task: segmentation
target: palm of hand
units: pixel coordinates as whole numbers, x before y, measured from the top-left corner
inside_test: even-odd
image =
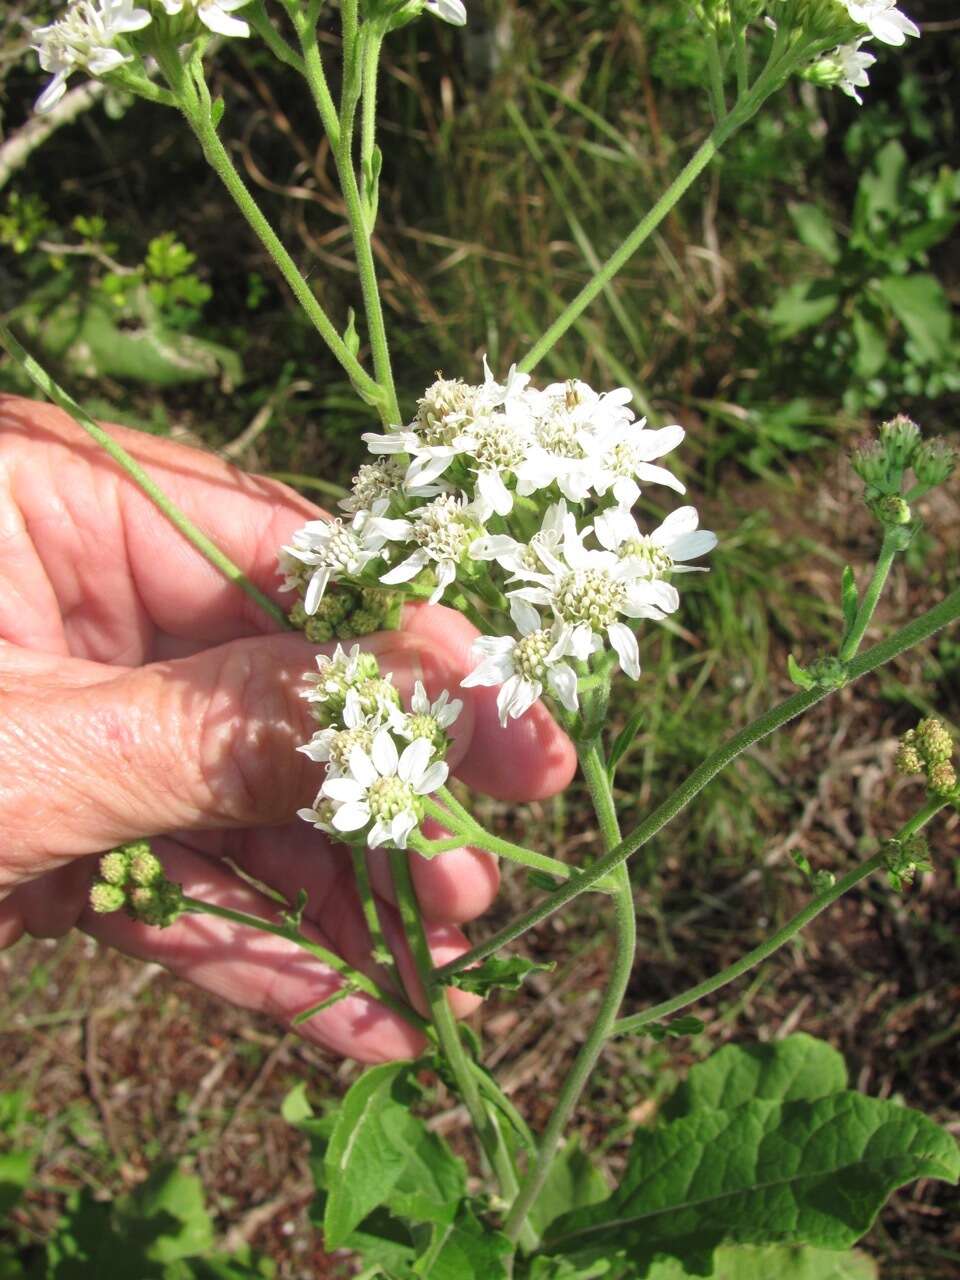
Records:
[[[102,940],[162,964],[228,999],[286,1020],[334,990],[336,977],[290,943],[206,917],[185,917],[167,931],[151,930],[120,915],[96,916],[83,907],[91,869],[89,855],[139,834],[164,835],[157,845],[171,874],[192,895],[260,915],[276,914],[276,904],[234,872],[235,867],[292,900],[301,887],[309,894],[304,928],[355,966],[390,985],[373,961],[347,853],[289,815],[311,799],[319,780],[317,767],[293,749],[310,733],[297,685],[311,655],[301,636],[279,635],[253,602],[221,578],[103,454],[59,412],[32,403],[0,398],[0,765],[10,782],[0,808],[9,842],[0,864],[0,946],[24,931],[56,935],[76,923]],[[114,429],[165,490],[268,595],[276,596],[275,551],[317,509],[282,486],[243,474],[195,450]],[[497,726],[493,690],[471,690],[451,760],[469,784],[509,800],[548,795],[566,785],[573,767],[572,749],[540,707],[504,732]],[[450,958],[467,945],[456,925],[486,910],[497,889],[497,870],[490,856],[464,848],[427,862],[414,856],[413,873],[438,963]],[[410,610],[403,632],[371,638],[371,644],[404,693],[419,675],[431,690],[459,685],[475,632],[457,615],[440,608]],[[304,1034],[337,1051],[371,1061],[417,1052],[420,1039],[406,1023],[365,996],[349,996],[306,1024]],[[371,856],[371,873],[400,975],[415,1002],[419,995],[394,908],[385,859]],[[454,993],[459,1013],[473,1006],[472,998]]]

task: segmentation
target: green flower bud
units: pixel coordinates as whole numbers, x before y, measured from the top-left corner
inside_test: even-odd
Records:
[[[862,33],[862,28],[852,21],[845,5],[838,0],[798,0],[795,6],[796,24],[808,36],[817,40],[828,40],[836,44],[848,43]]]
[[[948,760],[932,765],[928,771],[928,789],[934,796],[945,797],[952,795],[957,786],[957,775],[953,766]]]
[[[365,681],[357,687],[361,708],[366,716],[373,715],[392,705],[399,707],[400,703],[399,693],[390,680],[382,677],[376,677]]]
[[[931,766],[949,761],[952,757],[954,745],[950,733],[938,718],[929,717],[920,721],[915,730],[914,739],[917,751],[927,764]]]
[[[895,758],[895,768],[901,774],[907,776],[916,775],[923,772],[923,761],[917,749],[911,744],[901,743]]]
[[[886,494],[877,500],[873,505],[873,509],[877,517],[882,524],[888,527],[904,526],[909,524],[912,518],[911,508],[902,497],[892,494]]]
[[[882,850],[884,863],[891,885],[899,891],[904,884],[912,881],[917,872],[929,871],[933,868],[929,855],[929,847],[925,837],[918,833],[903,840],[892,839],[883,843]]]
[[[347,622],[351,632],[351,636],[359,637],[374,633],[382,627],[383,615],[378,611],[367,609],[359,609],[351,614]]]
[[[157,927],[166,927],[173,923],[183,910],[183,896],[181,886],[167,880],[163,880],[150,887],[140,886],[133,889],[129,895],[128,906],[134,917],[144,923]]]
[[[99,863],[100,876],[110,885],[121,886],[127,882],[129,867],[129,858],[121,847],[107,853],[102,856]]]
[[[108,914],[121,909],[125,904],[126,899],[122,888],[113,883],[99,881],[92,884],[89,894],[90,905],[97,914]]]
[[[886,454],[878,441],[868,438],[860,442],[852,452],[850,461],[855,472],[868,488],[884,492],[887,484],[887,465]]]
[[[838,658],[831,656],[825,656],[814,661],[807,670],[808,675],[818,687],[830,690],[836,690],[841,688],[846,684],[848,677],[847,665]]]
[[[140,850],[132,857],[130,863],[130,878],[135,885],[145,887],[154,885],[164,877],[163,867],[159,859],[150,850]]]
[[[305,638],[312,643],[320,644],[327,643],[333,639],[335,635],[334,624],[326,620],[315,617],[308,617],[304,627]]]
[[[880,443],[886,453],[889,466],[902,472],[911,466],[921,440],[920,427],[905,415],[899,415],[881,425],[879,433]]]
[[[292,607],[288,614],[288,621],[293,628],[301,630],[305,628],[308,618],[302,601],[298,600]]]
[[[942,438],[935,438],[922,443],[915,452],[912,463],[914,474],[919,485],[928,490],[946,482],[952,474],[956,466],[957,452],[955,448]]]

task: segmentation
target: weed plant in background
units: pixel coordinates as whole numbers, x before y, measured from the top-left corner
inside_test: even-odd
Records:
[[[427,15],[461,27],[467,14],[459,0],[341,0],[338,42],[320,41],[323,0],[72,0],[57,20],[33,33],[47,81],[36,107],[53,111],[78,71],[180,118],[357,396],[367,450],[336,518],[308,521],[279,552],[283,587],[296,597],[287,616],[264,596],[26,351],[8,323],[0,324],[0,342],[33,382],[103,446],[195,547],[274,619],[329,647],[303,682],[317,730],[300,748],[317,767],[317,796],[300,818],[347,845],[378,969],[362,972],[310,936],[305,892],[263,917],[195,896],[171,879],[147,839],[105,852],[90,897],[94,910],[167,930],[198,914],[282,938],[329,965],[329,983],[293,1021],[363,1016],[378,1001],[425,1037],[421,1059],[370,1067],[336,1107],[317,1115],[302,1090],[288,1098],[287,1115],[309,1138],[325,1245],[354,1251],[370,1277],[678,1278],[684,1276],[869,1277],[873,1265],[854,1247],[891,1191],[918,1177],[957,1182],[960,1162],[955,1139],[918,1112],[849,1088],[844,1061],[827,1044],[799,1033],[768,1044],[725,1047],[692,1070],[649,1128],[638,1126],[616,1187],[565,1131],[606,1046],[626,1036],[655,1043],[703,1030],[690,1008],[753,970],[873,873],[900,891],[931,865],[926,826],[960,804],[951,733],[940,717],[928,713],[903,738],[896,767],[923,787],[913,814],[844,875],[811,871],[812,896],[793,918],[714,974],[640,1011],[623,1008],[636,953],[635,901],[627,864],[746,751],[832,695],[958,620],[958,588],[868,649],[862,647],[894,563],[923,537],[917,505],[951,479],[955,450],[894,410],[851,459],[879,545],[872,567],[842,569],[836,627],[822,627],[816,656],[788,664],[797,691],[731,736],[707,744],[673,793],[633,808],[625,833],[614,787],[652,705],[630,691],[641,676],[641,640],[677,627],[684,593],[718,543],[688,503],[652,519],[650,497],[687,492],[672,459],[686,432],[636,416],[645,392],[629,369],[618,388],[559,362],[557,344],[573,329],[590,345],[590,308],[605,299],[631,345],[644,342],[612,285],[685,194],[795,78],[862,100],[880,45],[899,47],[920,31],[890,0],[705,0],[689,7],[673,64],[665,38],[659,64],[704,85],[714,126],[607,257],[584,236],[576,202],[595,198],[563,157],[547,169],[550,131],[507,109],[593,274],[569,302],[547,277],[535,310],[509,295],[496,302],[496,339],[481,369],[438,378],[403,412],[374,250],[386,146],[377,104],[382,51],[403,28]],[[954,175],[907,189],[904,159],[889,142],[863,177],[847,246],[808,206],[792,210],[803,241],[835,271],[786,292],[772,312],[784,338],[849,311],[855,339],[851,385],[878,399],[900,324],[907,391],[949,388],[950,315],[935,280],[914,269],[953,223]],[[225,41],[254,41],[304,82],[337,177],[359,284],[357,312],[335,317],[262,210],[225,143],[234,107],[210,90],[210,65]],[[539,967],[509,947],[532,928],[586,893],[611,930],[614,960],[577,1055],[541,1132],[533,1133],[452,1015],[449,988],[479,995],[520,986]],[[496,687],[500,724],[521,719],[543,698],[573,742],[600,835],[577,863],[491,831],[451,779],[447,755],[471,688]],[[139,1193],[109,1208],[74,1198],[37,1274],[83,1274],[82,1266],[165,1276],[268,1274],[250,1253],[215,1257],[197,1182],[161,1167]],[[469,845],[526,868],[533,904],[457,959],[435,966],[409,862]],[[398,625],[407,603],[448,604],[476,626],[472,670],[459,688],[415,686],[406,706],[389,670],[358,639]],[[98,293],[120,307],[145,297],[173,331],[189,327],[206,298],[188,250],[171,235],[154,241],[143,264],[99,279]],[[366,850],[387,849],[393,890],[429,1017],[403,993]],[[476,1147],[467,1164],[424,1118],[426,1068],[448,1084],[468,1112]],[[8,210],[5,237],[18,251],[39,244],[46,211],[23,204]],[[73,225],[90,257],[108,257],[104,225]],[[9,1163],[10,1203],[30,1176],[28,1155]],[[508,368],[503,357],[513,327],[533,342]],[[609,726],[615,680],[629,715],[614,735]],[[611,145],[617,130],[598,115],[590,121]],[[696,681],[678,681],[680,699],[696,697]],[[680,717],[658,693],[657,715]],[[543,95],[576,99],[542,81]],[[538,313],[554,316],[536,338]]]

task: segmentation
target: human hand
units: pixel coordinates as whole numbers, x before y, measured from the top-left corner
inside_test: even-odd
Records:
[[[309,894],[303,928],[387,988],[391,978],[375,966],[346,851],[291,815],[311,801],[320,783],[318,767],[294,748],[310,735],[309,714],[297,691],[318,650],[277,628],[242,591],[231,585],[178,533],[121,470],[64,413],[33,402],[0,396],[0,831],[0,947],[24,933],[56,937],[76,924],[102,941],[166,968],[242,1006],[269,1013],[284,1023],[337,988],[337,975],[289,942],[206,916],[186,916],[162,931],[121,915],[97,916],[85,904],[96,854],[128,839],[153,836],[168,874],[191,896],[273,918],[278,906],[236,874],[231,864],[292,900],[301,888]],[[312,505],[281,484],[239,472],[210,454],[113,426],[110,431],[265,593],[289,605],[277,591],[276,552],[296,527],[319,514]],[[509,801],[542,798],[566,787],[576,765],[572,747],[541,706],[501,730],[492,689],[467,689],[449,762],[470,786]],[[483,852],[460,848],[427,861],[411,853],[412,870],[437,964],[451,959],[468,945],[457,926],[486,910],[498,888],[496,861]],[[444,607],[407,609],[401,631],[372,636],[367,643],[405,694],[420,677],[431,694],[456,687],[468,668],[474,628]],[[405,1021],[365,995],[354,994],[302,1025],[304,1037],[364,1062],[418,1053],[423,1041]],[[421,1001],[394,907],[386,860],[378,850],[370,859],[373,885],[385,903],[385,930],[412,1000]],[[458,1014],[475,1007],[474,997],[449,993]]]

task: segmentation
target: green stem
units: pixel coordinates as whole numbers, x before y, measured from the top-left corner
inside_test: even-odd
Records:
[[[723,80],[723,64],[716,32],[711,24],[707,25],[707,47],[709,78],[709,87],[712,109],[716,123],[720,124],[727,118],[727,112]]]
[[[289,628],[290,624],[284,611],[256,587],[239,567],[180,510],[132,456],[128,453],[73,400],[25,350],[7,326],[0,322],[0,343],[49,399],[72,417],[121,468],[170,522],[224,577],[242,590],[272,619],[282,627]]]
[[[390,863],[401,920],[430,1011],[431,1019],[443,1053],[456,1079],[458,1090],[470,1117],[482,1149],[497,1177],[502,1195],[508,1200],[516,1194],[517,1184],[515,1169],[499,1128],[481,1097],[479,1084],[463,1045],[446,991],[437,981],[406,851],[390,850]]]
[[[429,1024],[407,1004],[379,986],[371,979],[325,947],[305,937],[294,928],[285,924],[276,924],[268,920],[216,904],[186,896],[182,900],[185,911],[195,914],[206,914],[282,938],[314,956],[346,979],[360,991],[370,996],[397,1014],[413,1027],[422,1032],[429,1031]]]
[[[182,103],[185,115],[200,143],[205,156],[277,266],[300,305],[346,372],[358,394],[368,403],[381,406],[384,394],[346,345],[239,175],[220,139],[212,121],[204,110],[194,110]]]
[[[363,201],[367,215],[368,230],[372,232],[376,216],[376,186],[372,181],[375,149],[377,92],[379,64],[384,36],[382,31],[378,29],[371,32],[364,44],[361,73],[362,77],[361,94],[362,109],[360,158]]]
[[[334,151],[338,148],[340,140],[340,128],[338,114],[327,82],[319,49],[315,24],[306,22],[301,18],[295,18],[294,23],[301,46],[305,70],[305,77],[324,130]]]
[[[749,50],[746,26],[741,24],[734,33],[734,60],[737,84],[738,96],[742,97],[747,93],[749,86]]]
[[[529,1213],[546,1180],[569,1119],[612,1031],[630,979],[636,950],[636,923],[632,889],[626,864],[621,863],[614,874],[617,886],[614,898],[615,953],[612,970],[597,1015],[564,1083],[541,1140],[539,1153],[507,1217],[503,1232],[514,1241],[519,1239]],[[606,765],[598,746],[595,742],[581,748],[580,761],[600,827],[605,849],[611,850],[620,843],[620,833]]]
[[[875,611],[899,547],[898,530],[886,529],[872,578],[865,592],[849,634],[845,637],[839,653],[839,657],[843,662],[854,658]]]
[[[817,688],[795,694],[766,712],[730,738],[702,762],[674,792],[614,849],[583,871],[574,882],[559,887],[536,906],[515,919],[487,940],[437,971],[441,980],[484,959],[512,941],[602,879],[655,836],[718,774],[753,744],[766,737],[828,696],[832,690]],[[960,618],[960,592],[959,588],[948,594],[942,602],[850,662],[848,669],[848,683],[871,672]]]
[[[731,983],[757,966],[788,943],[814,919],[851,889],[884,865],[884,852],[880,851],[858,867],[853,869],[833,886],[814,898],[776,933],[721,972],[680,994],[634,1015],[618,1020],[611,1031],[614,1036],[634,1033],[646,1026],[683,1009]],[[900,829],[895,838],[899,840],[907,839],[921,828],[948,803],[944,799],[933,799]]]
[[[695,153],[667,189],[603,266],[568,305],[518,365],[520,371],[529,372],[534,368],[651,235],[733,134],[755,114],[763,102],[806,55],[806,50],[796,48],[785,51],[776,44],[774,51],[752,89],[742,96]]]
[[[351,850],[355,880],[366,925],[370,936],[372,954],[376,962],[389,969],[395,969],[395,961],[383,933],[377,902],[370,879],[367,850],[363,845],[353,844]]]
[[[287,43],[273,25],[267,12],[264,0],[257,0],[256,4],[244,14],[247,20],[278,60],[293,68],[302,76],[307,77],[303,60]]]

